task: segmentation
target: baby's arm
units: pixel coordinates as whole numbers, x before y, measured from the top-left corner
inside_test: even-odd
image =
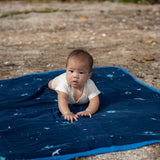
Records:
[[[98,95],[94,97],[90,100],[89,105],[86,109],[87,110],[81,111],[83,112],[79,112],[75,115],[82,116],[87,116],[91,118],[92,116],[93,113],[94,115],[95,111],[96,113],[99,107],[99,102],[100,104],[99,100],[99,96]]]
[[[67,94],[63,92],[59,91],[56,90],[56,91],[58,95],[58,103],[59,109],[61,113],[64,117],[65,120],[73,122],[73,120],[76,120],[77,121],[78,116],[72,113],[72,111],[71,113],[69,108],[68,105],[67,98]],[[50,82],[49,80],[48,87],[53,90],[52,85],[52,81],[54,80],[51,80]]]
[[[59,109],[61,113],[64,117],[65,120],[73,122],[73,120],[77,121],[78,119],[77,120],[78,116],[74,114],[70,111],[70,110],[68,106],[67,99],[67,94],[63,92],[57,91],[58,95],[58,103]]]

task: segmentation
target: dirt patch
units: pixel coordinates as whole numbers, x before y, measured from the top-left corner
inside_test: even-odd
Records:
[[[71,50],[78,48],[83,48],[89,51],[93,56],[95,61],[94,66],[118,66],[122,67],[140,81],[160,91],[160,52],[159,48],[160,42],[160,5],[147,5],[125,4],[105,2],[101,3],[96,2],[92,3],[85,2],[81,3],[60,3],[56,2],[48,3],[36,3],[34,4],[18,2],[9,2],[7,3],[0,3],[0,16],[12,11],[22,11],[21,13],[3,18],[0,18],[0,79],[4,79],[11,78],[27,74],[48,71],[58,69],[65,69],[66,57]],[[151,145],[143,148],[122,152],[118,152],[87,157],[82,159],[107,159],[111,160],[120,159],[136,160],[145,159],[160,159],[160,145]],[[32,12],[34,10],[41,10],[51,8],[55,12],[46,13]],[[31,11],[27,14],[22,14],[26,10]]]

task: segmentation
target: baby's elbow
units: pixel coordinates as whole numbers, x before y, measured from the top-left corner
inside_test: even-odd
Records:
[[[49,81],[48,86],[51,90],[52,88],[52,81],[53,80]]]

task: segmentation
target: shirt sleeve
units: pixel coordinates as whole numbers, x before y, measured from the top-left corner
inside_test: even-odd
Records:
[[[97,87],[96,86],[94,82],[90,79],[87,81],[88,85],[87,83],[88,89],[88,96],[89,100],[93,98],[101,93]]]
[[[52,89],[56,91],[60,91],[65,93],[68,94],[67,84],[66,77],[66,73],[64,73],[60,75],[53,79],[52,83],[51,84]]]

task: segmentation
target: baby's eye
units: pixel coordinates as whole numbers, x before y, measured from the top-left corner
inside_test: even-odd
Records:
[[[73,73],[73,70],[69,70],[69,72]]]
[[[79,72],[79,74],[83,74],[83,72]]]

